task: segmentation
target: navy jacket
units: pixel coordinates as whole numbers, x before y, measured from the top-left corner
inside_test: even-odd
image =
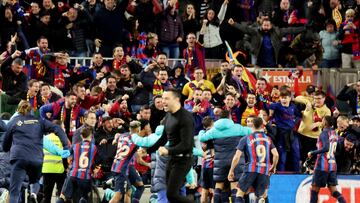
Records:
[[[67,137],[65,133],[60,126],[53,124],[49,121],[37,118],[31,115],[19,115],[12,119],[8,124],[8,128],[4,135],[3,150],[6,152],[10,151],[10,160],[16,160],[20,159],[27,160],[35,162],[43,162],[43,136],[53,131],[60,139],[65,149],[68,146]]]

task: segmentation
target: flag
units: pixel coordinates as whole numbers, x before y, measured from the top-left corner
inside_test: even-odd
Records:
[[[239,62],[236,58],[236,56],[239,54],[243,54],[241,55],[247,56],[241,52],[236,52],[235,54],[233,53],[231,48],[227,41],[225,41],[226,46],[228,51],[226,57],[228,61],[233,60],[235,65],[241,65],[243,68],[242,76],[242,80],[248,83],[249,87],[249,89],[255,92],[256,79],[255,78],[250,71]]]
[[[333,88],[331,84],[330,83],[327,87],[326,96],[327,97],[333,100],[335,106],[336,104],[336,98]]]

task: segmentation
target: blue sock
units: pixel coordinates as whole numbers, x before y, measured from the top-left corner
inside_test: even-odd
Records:
[[[244,198],[242,197],[236,197],[235,199],[235,203],[244,203]]]
[[[336,191],[332,193],[332,196],[337,199],[339,203],[346,203],[346,202],[344,198],[340,192]]]
[[[221,195],[221,199],[222,203],[228,203],[229,201],[229,196],[228,192],[222,191]]]
[[[231,192],[231,202],[235,202],[236,197],[237,189],[232,189]]]
[[[310,203],[317,203],[318,199],[318,192],[317,192],[313,190],[311,190],[311,196]]]
[[[215,188],[214,195],[214,203],[221,203],[221,189],[217,188]]]
[[[134,193],[132,200],[133,201],[131,202],[138,203],[141,198],[142,195],[144,190],[144,186],[136,186],[136,191]]]

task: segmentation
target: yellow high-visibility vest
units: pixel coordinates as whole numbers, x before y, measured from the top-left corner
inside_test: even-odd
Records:
[[[45,149],[43,149],[44,155],[42,170],[42,173],[62,173],[64,172],[64,168],[63,164],[62,157],[57,155],[52,154],[48,151]],[[50,134],[46,136],[50,141],[56,145],[61,149],[63,148],[62,144],[58,136],[57,136],[53,133]]]

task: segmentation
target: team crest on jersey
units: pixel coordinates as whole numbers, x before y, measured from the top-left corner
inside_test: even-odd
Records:
[[[23,125],[23,123],[20,119],[16,124],[18,127],[19,125],[19,127]]]

